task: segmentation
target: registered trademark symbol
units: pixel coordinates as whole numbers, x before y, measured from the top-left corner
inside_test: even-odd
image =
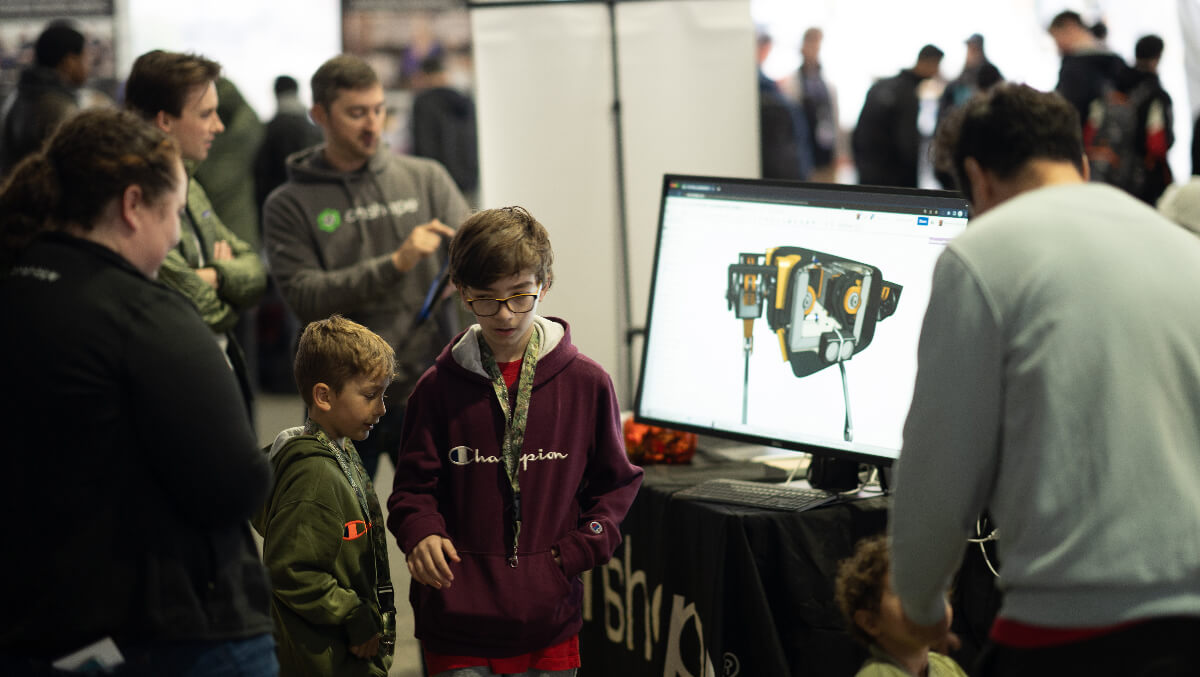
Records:
[[[740,662],[734,653],[726,652],[723,657],[724,677],[737,677],[740,671]]]

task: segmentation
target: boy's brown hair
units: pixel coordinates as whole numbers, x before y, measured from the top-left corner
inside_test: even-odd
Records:
[[[459,227],[449,245],[449,273],[451,282],[460,289],[464,287],[485,288],[500,279],[531,269],[544,290],[549,289],[553,281],[553,252],[547,230],[526,209],[517,206],[479,211],[470,217]]]
[[[875,614],[880,610],[887,575],[890,568],[890,555],[886,535],[880,535],[859,541],[853,555],[839,563],[835,587],[835,599],[848,623],[851,636],[869,646],[875,640],[854,621],[855,613],[861,609]]]
[[[358,376],[394,378],[396,367],[394,350],[384,339],[362,325],[335,314],[327,319],[310,322],[301,335],[294,364],[294,377],[300,393],[307,407],[313,407],[312,393],[315,384],[324,383],[339,394],[345,384]]]

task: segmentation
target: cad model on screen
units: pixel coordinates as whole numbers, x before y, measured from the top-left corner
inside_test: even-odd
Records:
[[[854,439],[845,362],[869,346],[874,335],[876,323],[892,315],[897,308],[902,287],[884,279],[880,269],[872,265],[801,247],[781,246],[768,249],[763,253],[739,253],[736,262],[728,266],[726,296],[729,307],[743,323],[743,346],[744,358],[742,422],[747,422],[751,355],[753,351],[755,322],[766,312],[768,326],[778,337],[783,358],[797,378],[804,378],[836,363],[840,368],[845,404],[843,438],[848,442]]]

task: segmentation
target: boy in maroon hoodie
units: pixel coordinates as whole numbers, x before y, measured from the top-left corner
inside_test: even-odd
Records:
[[[619,526],[641,483],[642,473],[625,455],[616,397],[608,374],[572,344],[567,322],[536,315],[536,307],[553,282],[551,245],[545,228],[522,207],[479,211],[459,228],[450,245],[449,277],[479,322],[456,337],[419,381],[408,403],[400,457],[389,507],[388,525],[405,553],[413,581],[409,596],[429,675],[574,675],[579,663],[577,636],[582,623],[580,574],[608,561],[621,540]]]

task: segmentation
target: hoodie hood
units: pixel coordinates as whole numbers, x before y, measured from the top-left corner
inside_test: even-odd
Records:
[[[323,445],[289,445],[292,441],[304,436],[302,425],[285,429],[278,434],[269,449],[265,449],[273,474],[273,482],[276,482],[281,473],[281,469],[297,460],[316,455],[326,455],[332,457],[332,453],[324,449]],[[260,536],[264,535],[276,488],[273,486],[271,496],[251,519],[251,524]]]
[[[276,475],[287,465],[299,460],[315,456],[323,456],[336,460],[334,454],[323,445],[288,445],[292,441],[302,437],[311,439],[311,435],[305,435],[303,426],[298,426],[283,430],[277,435],[268,452],[268,458],[271,463]]]
[[[542,343],[540,348],[534,382],[535,387],[563,369],[578,353],[578,349],[571,344],[569,324],[560,318],[536,316],[533,324],[542,334]],[[457,336],[438,358],[438,366],[442,368],[452,365],[456,369],[471,375],[475,378],[490,382],[490,377],[482,364],[479,343],[482,339],[481,327],[477,323]]]
[[[268,453],[268,459],[273,463],[284,445],[290,440],[303,434],[303,426],[296,426],[282,431],[277,435]]]
[[[392,152],[381,143],[375,154],[369,159],[364,167],[358,171],[344,172],[337,169],[327,162],[324,155],[326,144],[321,144],[292,154],[287,160],[287,171],[290,180],[301,183],[342,183],[351,184],[357,181],[366,180],[383,173],[387,167],[387,157],[383,154]]]
[[[303,425],[285,429],[278,434],[269,449],[265,449],[276,483],[283,472],[285,468],[300,460],[317,456],[326,457],[336,462],[335,454],[322,444],[291,444],[298,439],[313,440],[313,436],[305,435]],[[260,535],[264,535],[269,511],[273,505],[276,486],[272,491],[272,495],[257,513],[251,518],[251,524]]]

